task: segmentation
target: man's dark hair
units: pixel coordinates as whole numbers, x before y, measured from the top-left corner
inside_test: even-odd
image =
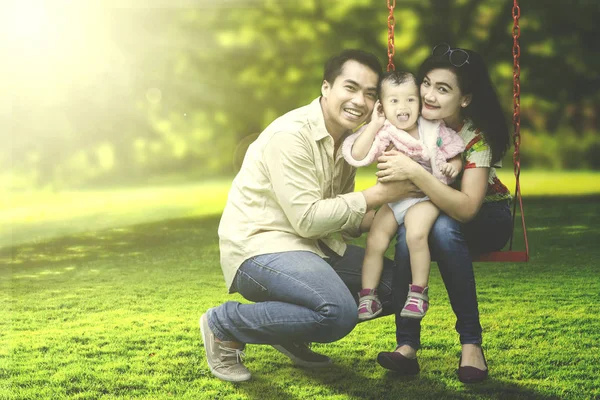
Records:
[[[380,79],[383,73],[382,67],[378,59],[374,54],[360,50],[354,49],[348,49],[343,51],[338,55],[331,57],[326,63],[324,69],[323,79],[333,85],[335,80],[341,73],[343,65],[348,61],[353,60],[369,68],[378,75],[378,80]]]
[[[383,73],[378,85],[377,90],[377,95],[381,100],[382,92],[381,93],[383,83],[388,82],[393,85],[398,86],[406,82],[412,81],[418,88],[417,78],[412,73],[405,71],[398,71],[394,70]]]

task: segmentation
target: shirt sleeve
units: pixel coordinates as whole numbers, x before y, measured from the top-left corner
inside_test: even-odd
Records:
[[[293,133],[281,132],[274,135],[265,147],[264,154],[264,161],[276,199],[295,231],[302,237],[316,239],[324,237],[334,232],[358,229],[366,210],[366,201],[361,193],[350,192],[326,199],[323,192],[318,178],[317,163],[314,154],[314,149],[306,139]],[[344,190],[354,188],[354,179],[345,183]]]
[[[464,169],[475,168],[489,168],[491,165],[492,153],[491,149],[481,134],[477,133],[469,142],[466,146],[466,150],[465,165]]]

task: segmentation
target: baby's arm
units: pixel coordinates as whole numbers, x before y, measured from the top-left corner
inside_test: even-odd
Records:
[[[357,138],[352,147],[351,154],[354,159],[361,162],[368,154],[373,144],[376,135],[383,125],[385,121],[385,117],[382,110],[379,100],[375,103],[371,120],[363,131]]]
[[[447,163],[442,166],[441,170],[444,175],[449,178],[454,179],[462,169],[462,162],[461,155],[459,154],[447,161]]]

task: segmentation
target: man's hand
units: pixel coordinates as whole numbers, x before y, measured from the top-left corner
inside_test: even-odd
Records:
[[[362,192],[365,197],[368,209],[372,209],[384,204],[408,198],[415,198],[424,197],[424,194],[410,181],[405,180],[401,181],[389,182],[389,183],[378,181],[377,184],[367,189]]]
[[[382,195],[386,199],[385,203],[401,200],[407,198],[420,198],[425,196],[418,187],[408,180],[403,181],[389,182],[379,182],[374,186],[380,189],[379,190]]]

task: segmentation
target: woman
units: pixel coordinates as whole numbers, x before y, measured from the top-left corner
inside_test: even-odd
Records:
[[[446,125],[460,134],[466,146],[463,156],[464,170],[454,187],[446,186],[405,155],[395,151],[388,152],[379,159],[377,177],[382,182],[409,180],[421,189],[442,212],[432,229],[429,238],[432,258],[436,260],[454,311],[457,317],[456,329],[460,336],[462,351],[458,373],[460,381],[467,383],[478,382],[488,377],[487,364],[481,347],[482,339],[471,254],[499,250],[506,244],[513,229],[509,205],[511,196],[507,188],[498,180],[495,170],[509,146],[508,126],[484,62],[478,53],[470,50],[453,49],[446,43],[434,48],[431,56],[424,61],[419,70],[420,91],[422,103],[422,116],[427,119],[442,119]],[[419,373],[419,368],[416,353],[420,346],[420,321],[401,317],[396,313],[397,345],[395,352],[381,352],[377,360],[382,366],[408,375]],[[404,282],[411,282],[409,255],[406,243],[404,226],[399,227],[396,249],[396,264],[400,271],[399,279]],[[409,286],[404,286],[405,293],[398,293],[399,298],[405,298]]]

